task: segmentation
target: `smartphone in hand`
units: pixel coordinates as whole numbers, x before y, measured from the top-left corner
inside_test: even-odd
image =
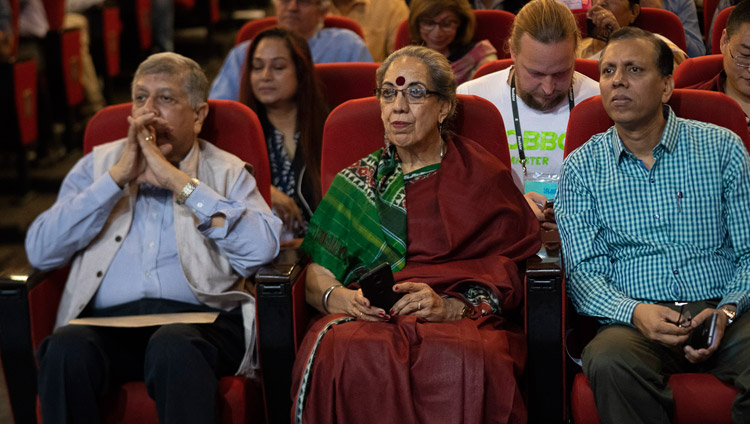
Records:
[[[392,307],[405,293],[397,293],[393,291],[394,280],[390,265],[386,262],[377,266],[362,276],[359,280],[359,284],[363,292],[364,297],[368,299],[371,305],[375,307],[382,308],[387,313]]]
[[[715,337],[716,327],[718,316],[715,311],[711,316],[704,320],[699,326],[692,330],[690,337],[688,340],[687,345],[691,346],[694,349],[702,349],[710,347],[713,343]]]

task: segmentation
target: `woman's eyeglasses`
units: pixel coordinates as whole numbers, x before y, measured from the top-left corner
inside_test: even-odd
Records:
[[[435,95],[439,94],[438,92],[429,90],[423,87],[408,87],[401,89],[397,89],[393,87],[374,88],[375,95],[382,101],[386,103],[391,103],[395,101],[399,91],[407,99],[408,104],[420,104],[424,102],[428,95],[432,94]]]
[[[437,26],[443,31],[456,30],[459,24],[459,21],[452,19],[445,19],[439,22],[429,19],[421,19],[420,22],[420,28],[426,31],[431,31]]]

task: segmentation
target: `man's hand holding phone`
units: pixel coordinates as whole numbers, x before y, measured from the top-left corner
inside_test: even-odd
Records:
[[[692,332],[691,337],[684,347],[685,358],[692,363],[699,363],[708,359],[716,350],[720,344],[727,324],[727,318],[725,314],[715,309],[710,308],[706,308],[697,315],[692,321]]]

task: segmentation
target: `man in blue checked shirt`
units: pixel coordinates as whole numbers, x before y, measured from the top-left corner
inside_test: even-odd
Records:
[[[733,404],[732,421],[750,423],[750,322],[745,313],[750,305],[750,219],[746,218],[750,194],[750,159],[738,136],[728,130],[709,124],[677,118],[666,104],[673,91],[672,55],[668,47],[648,32],[630,26],[613,33],[600,61],[602,103],[615,125],[606,132],[593,137],[565,160],[555,208],[562,240],[568,292],[580,314],[599,317],[604,325],[582,353],[583,369],[591,384],[597,408],[604,423],[644,423],[669,422],[675,408],[667,376],[679,372],[709,372],[741,389]],[[707,348],[701,348],[689,338],[714,312],[717,316],[715,338]],[[694,317],[690,323],[676,302],[688,302],[685,308]]]

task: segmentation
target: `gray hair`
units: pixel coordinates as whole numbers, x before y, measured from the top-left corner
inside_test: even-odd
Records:
[[[207,102],[209,87],[208,81],[201,67],[193,60],[187,57],[171,52],[152,54],[140,64],[135,73],[131,87],[132,92],[132,84],[147,75],[151,75],[160,74],[182,79],[184,89],[188,97],[188,101],[193,109],[197,109],[201,104]]]
[[[441,100],[449,102],[451,107],[446,120],[449,121],[455,113],[457,103],[456,92],[456,81],[450,64],[444,55],[432,49],[423,46],[409,45],[396,51],[386,58],[376,72],[376,81],[377,87],[382,87],[385,73],[395,60],[402,57],[411,57],[420,60],[426,67],[428,71],[429,82],[434,86],[431,90],[436,91],[438,96]]]

